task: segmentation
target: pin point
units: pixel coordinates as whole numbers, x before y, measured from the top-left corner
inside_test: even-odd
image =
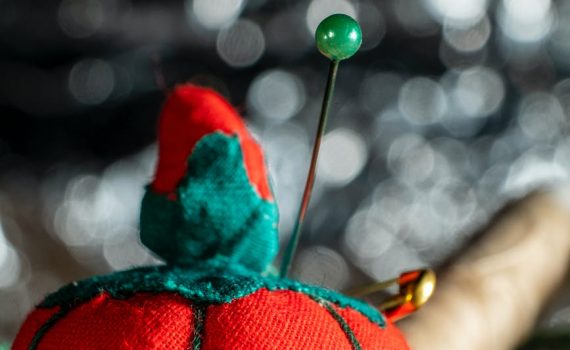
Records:
[[[340,61],[344,60],[354,55],[358,50],[362,41],[362,33],[358,22],[349,16],[342,14],[335,14],[328,17],[321,22],[317,28],[315,35],[316,44],[318,49],[323,55],[331,60],[321,111],[312,153],[309,169],[300,207],[297,217],[292,235],[284,254],[280,272],[280,277],[286,277],[289,271],[293,256],[299,241],[300,234],[302,226],[310,200],[316,172],[316,168],[320,146],[325,130],[335,85],[338,68]]]
[[[393,285],[399,285],[399,293],[382,302],[378,307],[386,316],[390,321],[394,322],[407,316],[421,308],[431,297],[435,289],[436,281],[436,277],[435,272],[429,269],[424,269],[402,273],[399,277],[386,281],[381,282],[347,291],[346,294],[356,297],[363,297],[383,290]]]

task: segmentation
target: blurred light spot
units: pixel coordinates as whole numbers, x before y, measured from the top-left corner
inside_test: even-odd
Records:
[[[9,243],[5,237],[4,230],[1,221],[0,224],[0,289],[9,288],[15,285],[19,280],[20,275],[21,271],[21,265],[20,258],[18,254],[14,248]]]
[[[63,0],[60,4],[58,11],[58,22],[63,31],[69,36],[73,38],[84,38],[93,35],[101,26],[104,20],[104,10],[103,5],[100,0]]]
[[[9,248],[10,250],[9,244],[5,237],[4,230],[2,223],[0,221],[0,267],[3,266],[8,259],[9,255]]]
[[[553,16],[551,10],[551,0],[503,0],[498,11],[498,21],[505,35],[514,41],[523,42],[534,42],[542,39],[550,33],[553,23]]]
[[[515,150],[513,145],[504,139],[500,138],[495,139],[491,148],[489,152],[489,164],[493,164],[505,162],[512,160],[515,156]]]
[[[504,183],[507,178],[510,165],[499,163],[487,169],[480,178],[477,184],[477,191],[479,196],[481,196],[481,200],[487,202],[488,206],[482,206],[483,209],[490,213],[497,208],[492,207],[492,200],[497,201],[497,196],[500,195],[504,187]]]
[[[569,64],[566,58],[570,53],[570,2],[566,1],[560,1],[555,3],[557,8],[555,26],[551,35],[550,39],[555,52],[554,58],[560,58],[563,63]]]
[[[93,175],[80,175],[75,177],[67,184],[64,197],[61,201],[54,215],[54,229],[58,237],[69,247],[88,247],[92,250],[99,250],[104,243],[108,244],[113,241],[122,241],[129,232],[138,225],[139,206],[143,193],[143,186],[148,182],[148,176],[144,169],[144,164],[138,163],[135,159],[123,160],[113,164],[105,170],[101,177]]]
[[[427,2],[431,11],[440,22],[449,21],[464,25],[468,25],[477,22],[485,15],[488,4],[487,0],[428,0]]]
[[[405,133],[410,132],[413,128],[402,115],[399,109],[396,106],[391,108],[386,108],[384,111],[377,114],[373,124],[370,126],[371,136],[373,143],[373,151],[378,152],[383,155],[387,154],[389,147],[396,138]],[[384,164],[385,159],[379,159]]]
[[[518,123],[525,134],[530,138],[534,140],[540,140],[544,141],[551,140],[559,135],[565,119],[564,111],[556,98],[550,94],[542,93],[535,93],[530,95],[525,96],[521,102],[520,107],[520,111],[518,117]]]
[[[448,131],[451,136],[464,138],[475,136],[485,125],[487,121],[483,118],[464,118],[466,116],[455,113],[449,113],[443,118],[442,122],[442,126]]]
[[[455,168],[460,168],[464,165],[467,160],[467,150],[465,144],[461,142],[454,138],[446,137],[441,137],[432,141],[432,147],[448,161],[448,166]]]
[[[394,231],[392,226],[380,220],[375,220],[375,215],[366,208],[358,211],[352,216],[348,223],[343,242],[351,258],[356,264],[360,265],[379,257],[385,252],[389,250],[395,239],[396,232]]]
[[[531,150],[523,155],[513,163],[509,170],[508,176],[504,184],[503,190],[512,195],[519,195],[524,194],[541,186],[549,185],[556,182],[564,181],[568,181],[569,177],[569,173],[561,166],[539,153],[537,154]]]
[[[380,112],[391,105],[396,103],[399,91],[403,83],[403,79],[399,76],[397,74],[381,72],[366,76],[366,77],[360,86],[359,95],[359,102],[368,112],[376,114]]]
[[[379,45],[386,32],[386,26],[384,18],[378,7],[372,3],[364,2],[359,5],[358,15],[359,21],[362,28],[362,43],[361,50],[369,50]]]
[[[321,148],[321,154],[318,166],[318,174],[320,178],[328,184],[334,186],[342,186],[352,181],[362,170],[366,162],[368,155],[367,148],[362,136],[351,130],[346,128],[337,128],[324,136]]]
[[[305,102],[305,91],[304,86],[301,80],[293,74],[280,70],[269,70],[260,75],[255,79],[250,87],[247,97],[249,104],[257,114],[262,117],[278,121],[284,121],[295,115],[303,106]]]
[[[253,65],[262,55],[265,49],[265,41],[263,33],[260,27],[254,22],[247,20],[239,20],[231,26],[220,31],[218,35],[216,45],[218,54],[229,66],[240,68]]]
[[[279,207],[280,220],[279,221],[279,230],[282,235],[291,232],[293,223],[297,214],[299,202],[303,188],[304,180],[304,176],[306,172],[308,160],[310,156],[309,141],[306,130],[293,123],[284,123],[271,126],[262,133],[261,143],[266,155],[269,168],[269,173],[273,181],[276,200]]]
[[[375,188],[372,197],[372,205],[370,209],[370,213],[373,218],[379,219],[384,223],[391,227],[395,231],[408,223],[409,219],[409,213],[411,209],[417,206],[417,192],[408,185],[399,181],[394,179],[390,179],[382,182]]]
[[[447,67],[454,69],[464,69],[467,67],[477,65],[484,65],[488,61],[489,51],[485,46],[480,50],[469,52],[460,51],[450,45],[445,39],[440,42],[439,53],[440,61]]]
[[[21,261],[19,256],[15,249],[9,248],[7,252],[6,260],[4,262],[0,267],[0,289],[5,288],[9,288],[15,286],[19,282],[19,278],[22,270]]]
[[[570,325],[570,307],[565,307],[560,310],[556,311],[550,318],[548,321],[548,327],[555,329],[567,329]]]
[[[397,138],[391,145],[388,152],[388,166],[391,172],[397,177],[408,183],[419,183],[427,179],[432,174],[435,161],[435,156],[432,148],[424,139],[417,135],[413,134],[406,134]]]
[[[489,167],[491,151],[493,146],[493,138],[487,135],[476,139],[468,146],[468,152],[466,166],[468,173],[472,176],[478,177]]]
[[[345,0],[312,0],[307,10],[307,16],[306,20],[307,26],[311,35],[314,35],[316,29],[321,21],[330,15],[339,13],[348,15],[357,20],[357,11],[352,2]]]
[[[244,1],[240,0],[187,0],[186,4],[187,12],[189,8],[189,1],[192,5],[192,11],[199,23],[207,29],[219,29],[232,23],[237,19],[243,9]]]
[[[556,149],[554,157],[554,161],[561,166],[566,168],[569,174],[570,174],[570,139],[567,139],[560,142]]]
[[[414,0],[399,0],[391,2],[398,22],[403,26],[406,31],[413,35],[422,37],[435,34],[438,30],[438,25],[432,18],[426,7],[426,3]]]
[[[344,258],[337,252],[329,248],[322,246],[314,246],[301,251],[296,259],[295,265],[297,266],[296,278],[304,282],[337,290],[342,289],[346,286],[349,279],[349,268]]]
[[[440,218],[436,216],[429,210],[425,210],[431,205],[430,198],[425,192],[419,192],[414,199],[416,205],[410,206],[407,222],[403,222],[400,227],[399,237],[409,247],[425,256],[429,260],[435,259],[437,252],[448,250],[452,225],[445,225]]]
[[[73,97],[82,104],[93,105],[99,104],[105,101],[111,94],[114,88],[115,82],[115,77],[112,67],[105,61],[97,59],[85,59],[75,64],[70,71],[68,81],[68,87]]]
[[[124,239],[119,241],[113,240],[104,244],[103,249],[103,255],[110,267],[114,270],[123,270],[134,267],[145,265],[154,265],[159,263],[159,260],[152,257],[147,249],[140,243],[137,230],[131,229],[128,234],[124,235]]]
[[[414,124],[428,124],[436,122],[446,113],[447,107],[447,101],[443,90],[438,83],[430,79],[422,77],[417,77],[407,81],[402,88],[399,95],[398,104],[401,112],[408,120]]]
[[[477,206],[477,203],[474,190],[468,184],[462,181],[454,179],[448,179],[435,186],[430,192],[430,201],[431,205],[429,206],[439,220],[450,226],[464,224],[469,221]]]
[[[493,113],[498,109],[504,99],[505,89],[501,77],[494,71],[485,67],[473,67],[460,73],[456,82],[455,88],[452,92],[452,98],[455,103],[463,114],[470,117],[483,117]]]
[[[561,105],[566,115],[566,116],[570,116],[570,78],[568,78],[560,81],[555,85],[553,89],[553,93],[556,97]]]
[[[305,23],[305,18],[299,15],[298,11],[292,10],[278,11],[269,21],[264,27],[264,31],[267,43],[268,51],[274,52],[281,57],[295,58],[300,56],[310,49],[314,49],[314,40],[313,35],[308,35]]]
[[[488,17],[484,16],[480,21],[468,26],[457,26],[453,25],[453,22],[446,21],[444,24],[443,36],[445,41],[452,47],[458,51],[469,53],[482,49],[489,40],[491,32],[491,25]]]
[[[55,213],[54,224],[57,234],[64,243],[69,246],[83,246],[90,245],[99,240],[104,240],[104,235],[108,232],[99,232],[97,224],[97,219],[107,219],[114,209],[111,203],[107,203],[106,199],[98,197],[103,200],[96,204],[98,190],[101,184],[100,179],[90,175],[78,177],[72,180],[67,187],[64,201]]]
[[[429,265],[422,259],[420,257],[417,251],[413,248],[400,241],[395,241],[390,247],[390,248],[376,258],[369,261],[359,266],[369,275],[376,280],[384,280],[396,277],[400,272],[423,268]]]

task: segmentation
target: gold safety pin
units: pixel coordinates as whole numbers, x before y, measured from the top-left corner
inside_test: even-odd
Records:
[[[422,269],[402,273],[399,277],[352,289],[345,292],[348,295],[361,298],[386,289],[391,286],[396,285],[400,286],[398,294],[392,296],[378,305],[378,309],[383,312],[390,321],[397,321],[413,313],[423,306],[431,297],[435,291],[436,281],[436,275],[434,271],[430,269]]]

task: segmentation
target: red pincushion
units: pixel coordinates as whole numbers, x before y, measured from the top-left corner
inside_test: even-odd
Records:
[[[212,350],[288,350],[308,349],[315,350],[354,350],[347,335],[326,309],[304,294],[292,291],[270,291],[263,289],[227,304],[207,306],[201,324],[203,331],[196,335],[196,322],[195,304],[175,294],[169,293],[152,294],[141,293],[126,299],[113,299],[107,292],[74,309],[48,331],[38,346],[37,350],[96,350],[105,349],[128,350],[186,350],[191,349]],[[389,322],[384,330],[352,308],[335,308],[351,328],[362,349],[379,350],[399,350],[408,348],[400,332]],[[13,346],[13,350],[28,350],[33,337],[44,322],[59,310],[55,309],[37,309],[26,320]],[[199,348],[193,346],[197,336],[201,343]]]
[[[93,350],[97,349],[120,350],[190,350],[268,350],[273,349],[402,350],[409,349],[400,333],[388,320],[384,328],[384,318],[371,306],[331,291],[289,280],[261,276],[249,260],[272,259],[272,240],[277,241],[272,199],[262,153],[233,108],[213,91],[189,85],[175,87],[162,112],[159,139],[159,160],[155,178],[149,190],[153,192],[153,205],[146,204],[151,243],[174,257],[167,266],[142,268],[93,278],[69,285],[48,297],[25,321],[13,345],[13,350]],[[198,251],[193,258],[207,257],[207,261],[179,258],[176,254],[186,254],[193,249],[168,249],[185,245],[200,246],[201,240],[208,241],[207,252]],[[193,172],[208,170],[210,165],[225,170],[225,158],[234,165],[229,172],[205,172],[206,177],[189,177],[191,165]],[[215,225],[192,230],[208,221],[215,220]],[[233,255],[232,250],[242,249],[246,254]],[[270,225],[252,225],[265,219]],[[223,154],[223,146],[236,152]],[[229,146],[237,145],[236,136],[239,142],[239,152]],[[199,192],[203,194],[198,198],[191,196]],[[231,136],[225,140],[220,134]]]

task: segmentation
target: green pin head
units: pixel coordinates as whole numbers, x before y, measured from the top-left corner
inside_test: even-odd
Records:
[[[341,14],[334,14],[324,19],[318,26],[315,34],[318,50],[326,57],[334,61],[338,61],[346,59],[350,57],[356,53],[360,47],[362,42],[362,34],[360,26],[357,21],[347,15]]]

